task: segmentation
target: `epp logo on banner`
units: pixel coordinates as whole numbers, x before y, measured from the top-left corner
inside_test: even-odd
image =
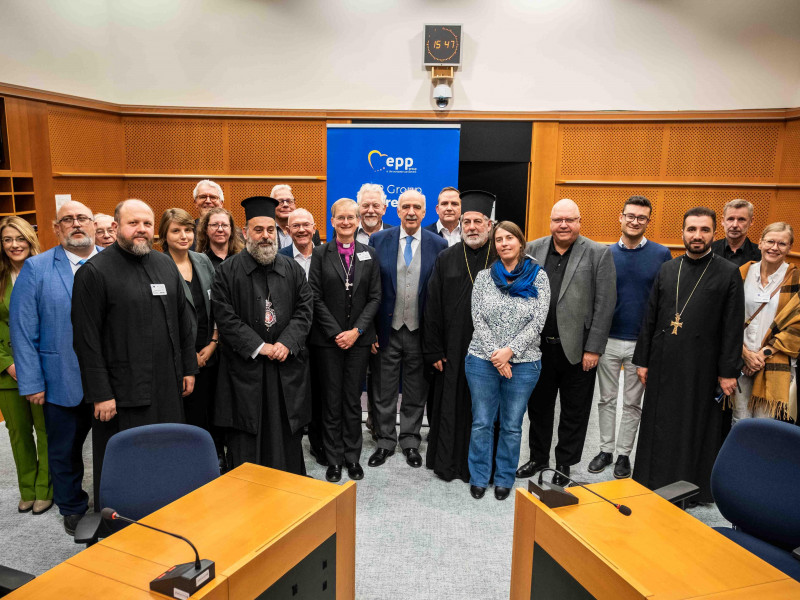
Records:
[[[368,152],[367,159],[371,169],[375,172],[387,171],[389,173],[416,173],[417,169],[413,166],[415,160],[411,157],[392,157],[375,149]]]

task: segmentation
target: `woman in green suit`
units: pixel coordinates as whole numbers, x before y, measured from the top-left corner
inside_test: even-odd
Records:
[[[9,216],[0,220],[0,238],[2,245],[0,256],[0,410],[6,422],[17,472],[20,495],[18,510],[22,513],[31,511],[35,514],[41,514],[50,509],[53,503],[53,491],[48,468],[47,443],[43,406],[32,404],[19,395],[16,373],[9,332],[9,307],[12,288],[25,260],[30,256],[39,254],[40,250],[38,239],[31,225],[21,217]]]

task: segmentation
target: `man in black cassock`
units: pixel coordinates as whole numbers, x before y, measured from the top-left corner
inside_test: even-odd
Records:
[[[277,201],[269,197],[252,197],[242,201],[247,221],[244,231],[246,249],[220,264],[212,288],[212,308],[220,336],[220,360],[214,423],[227,429],[226,440],[232,467],[250,462],[299,474],[305,474],[302,446],[302,429],[311,419],[311,409],[306,389],[308,385],[306,364],[308,353],[305,343],[311,326],[313,311],[313,296],[302,267],[290,257],[277,253],[275,213]]]
[[[470,476],[467,462],[472,421],[471,398],[464,371],[464,362],[473,332],[471,301],[473,284],[478,272],[486,268],[494,258],[490,237],[492,226],[491,218],[495,195],[482,191],[465,191],[460,194],[462,210],[461,221],[462,241],[445,250],[438,256],[429,282],[423,329],[423,352],[425,365],[433,365],[435,372],[428,408],[429,428],[426,465],[445,481],[457,478],[469,483]]]
[[[683,239],[687,254],[664,263],[654,283],[646,316],[637,343],[633,358],[640,379],[646,386],[633,478],[651,489],[682,479],[700,486],[699,503],[713,502],[710,487],[711,470],[723,440],[725,401],[719,397],[721,392],[729,396],[733,393],[740,373],[744,315],[744,295],[741,275],[734,264],[711,252],[710,247],[716,225],[716,216],[713,210],[703,207],[689,209],[684,216]]]
[[[117,432],[141,425],[184,422],[182,397],[191,393],[198,368],[194,344],[195,332],[194,315],[184,293],[182,278],[173,260],[161,252],[153,252],[154,216],[149,206],[138,200],[126,200],[117,206],[114,217],[118,225],[117,241],[87,262],[75,275],[72,297],[73,344],[79,362],[85,401],[94,404],[93,443],[102,458],[107,440]],[[93,476],[99,480],[101,472],[96,468]]]

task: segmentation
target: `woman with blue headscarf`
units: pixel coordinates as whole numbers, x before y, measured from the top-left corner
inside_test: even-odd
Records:
[[[474,332],[465,362],[465,371],[472,399],[473,419],[469,449],[470,491],[475,500],[482,498],[489,483],[493,449],[493,433],[495,418],[499,419],[500,433],[495,464],[495,496],[499,501],[507,498],[514,483],[520,448],[522,420],[526,410],[528,399],[538,380],[541,366],[540,336],[549,308],[550,290],[547,274],[538,262],[525,254],[525,238],[519,226],[504,220],[496,225],[493,234],[498,260],[488,269],[481,271],[476,277],[472,295],[472,313]]]

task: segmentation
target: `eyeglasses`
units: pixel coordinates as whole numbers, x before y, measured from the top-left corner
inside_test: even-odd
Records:
[[[791,245],[786,242],[775,240],[762,240],[762,244],[767,247],[777,246],[780,250],[784,250]]]
[[[210,223],[208,226],[209,229],[224,230],[230,229],[230,225],[227,223]]]
[[[207,200],[216,201],[220,200],[220,196],[209,194],[201,194],[196,197],[196,200],[200,200],[203,201]]]
[[[300,223],[293,223],[289,228],[294,231],[302,229],[312,229],[314,228],[314,224],[309,222],[302,222]]]
[[[27,244],[27,240],[22,236],[14,238],[10,237],[3,237],[1,242],[5,245],[10,245],[16,242],[18,244],[23,245]]]
[[[637,222],[640,224],[646,224],[650,219],[650,217],[641,215],[642,216],[638,216],[630,213],[623,213],[624,218],[625,216],[626,221],[630,223]]]
[[[89,216],[83,215],[78,215],[77,217],[69,216],[62,217],[57,223],[62,224],[69,226],[73,225],[76,220],[80,225],[84,225],[93,220]]]
[[[291,205],[295,203],[295,199],[294,198],[290,198],[288,199],[275,200],[278,202],[278,205],[286,204],[284,205]]]
[[[551,222],[554,224],[559,224],[563,223],[568,224],[573,224],[579,221],[581,217],[576,217],[578,218],[551,218]]]

